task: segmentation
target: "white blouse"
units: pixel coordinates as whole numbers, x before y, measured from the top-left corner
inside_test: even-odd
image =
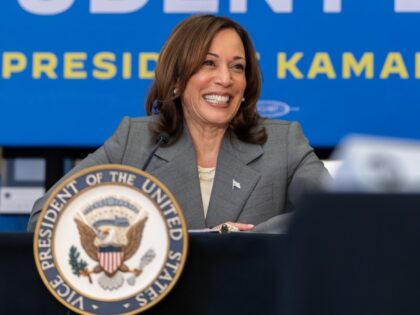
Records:
[[[208,208],[213,184],[215,175],[216,168],[215,167],[211,168],[206,168],[198,166],[198,171],[200,183],[201,193],[204,212],[204,215],[206,218],[207,214]]]

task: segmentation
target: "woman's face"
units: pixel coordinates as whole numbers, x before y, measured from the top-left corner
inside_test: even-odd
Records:
[[[245,50],[239,35],[232,29],[224,29],[217,33],[213,39],[205,59],[202,64],[201,68],[188,80],[185,90],[181,97],[183,106],[184,116],[188,125],[197,125],[201,127],[212,126],[226,128],[237,112],[241,102],[246,86],[245,68],[246,64],[245,54]]]

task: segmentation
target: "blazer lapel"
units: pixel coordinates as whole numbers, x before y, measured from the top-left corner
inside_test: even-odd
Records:
[[[214,226],[229,221],[236,222],[248,198],[262,175],[247,165],[263,154],[263,148],[259,145],[249,144],[239,141],[235,136],[225,136],[219,153],[215,177],[208,211],[206,221],[208,226]]]
[[[261,177],[260,173],[252,169],[249,164],[263,154],[263,150],[260,145],[248,144],[240,141],[233,136],[224,136],[218,158],[215,177],[206,220],[205,218],[202,204],[200,184],[198,174],[196,156],[188,129],[184,127],[184,132],[180,139],[172,146],[159,148],[149,166],[148,172],[163,182],[169,189],[179,203],[186,219],[189,229],[197,229],[220,224],[229,221],[236,222],[248,198]]]
[[[181,207],[187,222],[189,229],[196,229],[206,227],[201,197],[200,183],[199,183],[197,167],[196,156],[188,130],[184,127],[184,132],[180,139],[174,144],[168,147],[162,147],[157,150],[148,170],[151,174],[155,176],[166,185],[177,200]]]

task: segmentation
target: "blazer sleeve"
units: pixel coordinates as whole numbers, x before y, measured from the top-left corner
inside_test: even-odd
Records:
[[[45,203],[53,190],[70,176],[83,169],[94,166],[104,164],[121,164],[123,159],[130,130],[130,118],[125,117],[113,135],[107,139],[103,146],[97,149],[94,153],[90,154],[78,164],[52,187],[48,191],[46,194],[35,202],[31,212],[30,218],[27,227],[27,231],[32,232],[34,231],[41,211]]]
[[[291,216],[289,212],[294,210],[299,199],[302,194],[313,191],[320,190],[324,182],[332,179],[327,170],[314,152],[313,148],[309,144],[302,131],[300,124],[296,122],[292,122],[289,126],[287,138],[287,188],[286,209],[287,213],[280,214],[273,217],[268,220],[257,225],[254,230],[255,232],[272,233],[286,233],[287,231]]]
[[[324,181],[328,180],[330,176],[323,164],[316,155],[313,149],[308,142],[302,131],[300,124],[296,122],[290,124],[288,136],[288,146],[287,150],[288,166],[288,181],[287,198],[289,211],[295,208],[299,198],[302,193],[314,191],[321,189]]]

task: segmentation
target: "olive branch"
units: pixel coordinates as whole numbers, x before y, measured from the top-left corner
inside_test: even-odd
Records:
[[[79,259],[80,253],[75,246],[71,246],[69,253],[69,263],[72,269],[73,274],[77,276],[78,277],[83,276],[87,276],[89,280],[90,283],[92,283],[92,280],[88,271],[87,268],[88,265],[86,261],[82,259]]]

